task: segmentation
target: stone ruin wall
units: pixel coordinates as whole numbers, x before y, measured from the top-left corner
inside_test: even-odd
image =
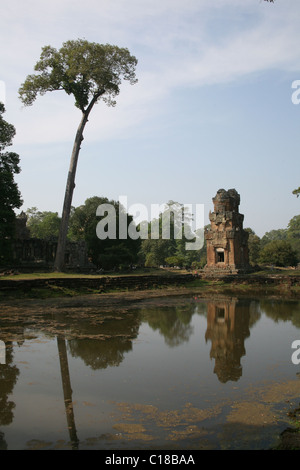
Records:
[[[55,238],[46,240],[30,237],[30,232],[26,226],[27,220],[26,214],[23,212],[16,218],[16,237],[12,244],[12,267],[22,270],[31,269],[52,269],[54,263],[57,245],[57,241]],[[67,241],[65,256],[65,265],[66,269],[83,271],[95,268],[95,266],[89,261],[87,251],[86,245],[84,241],[76,242],[71,242]]]

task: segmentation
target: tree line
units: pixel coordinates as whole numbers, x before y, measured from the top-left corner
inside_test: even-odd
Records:
[[[170,239],[163,238],[161,231],[163,213],[159,217],[160,237],[153,240],[149,234],[148,239],[118,239],[118,231],[115,239],[99,240],[96,233],[96,227],[99,220],[96,216],[97,207],[102,204],[111,204],[115,207],[117,216],[116,225],[118,229],[118,217],[122,209],[118,201],[111,201],[104,197],[94,196],[86,200],[84,204],[77,207],[71,207],[67,238],[71,241],[85,241],[90,259],[97,267],[105,270],[118,269],[132,265],[155,267],[163,265],[190,268],[203,268],[206,263],[206,243],[198,250],[186,250],[185,246],[186,240],[184,223],[180,228],[182,237],[175,237],[175,217],[170,219]],[[14,126],[6,122],[3,117],[5,110],[4,104],[0,103],[0,264],[9,264],[11,256],[11,247],[15,234],[15,223],[16,217],[15,210],[21,208],[23,201],[14,176],[20,172],[20,159],[18,154],[8,151],[7,147],[11,146],[15,131]],[[300,215],[296,215],[290,221],[287,227],[283,229],[272,230],[260,238],[250,227],[246,229],[249,233],[249,249],[250,261],[252,265],[263,264],[278,266],[295,266],[300,260]],[[28,219],[27,224],[31,237],[45,240],[58,239],[61,225],[61,219],[57,212],[41,211],[34,207],[27,209],[26,214]],[[170,201],[166,206],[166,210],[177,205],[179,211],[181,204]],[[147,230],[150,235],[152,226],[157,221],[153,220],[147,223]],[[133,223],[133,217],[127,213],[127,226]]]
[[[85,241],[90,259],[97,268],[107,270],[133,266],[157,267],[163,265],[183,267],[199,266],[199,257],[203,250],[186,250],[185,242],[190,241],[190,234],[185,233],[190,226],[177,215],[181,213],[182,205],[171,200],[165,206],[165,210],[159,214],[158,218],[150,221],[144,221],[135,228],[138,235],[142,226],[146,228],[147,238],[138,237],[134,239],[129,236],[125,239],[119,239],[119,223],[120,213],[124,213],[124,209],[119,201],[110,200],[104,197],[95,196],[87,199],[83,205],[71,208],[69,223],[68,240],[74,242]],[[57,212],[40,211],[35,207],[26,210],[27,220],[27,227],[30,231],[30,237],[48,240],[58,238],[61,220]],[[96,227],[101,218],[96,216],[97,208],[103,204],[109,204],[115,208],[116,218],[116,238],[112,239],[108,237],[104,239],[98,239]],[[170,231],[170,236],[166,237],[162,228],[164,215],[169,211],[170,221],[169,225]],[[159,238],[151,238],[152,228],[154,224],[158,227]],[[134,224],[133,215],[126,214],[127,227]]]
[[[117,229],[118,225],[120,207],[118,202],[95,196],[87,199],[83,205],[71,209],[68,237],[70,241],[85,241],[90,259],[97,267],[105,270],[118,269],[132,265],[151,267],[167,266],[183,268],[200,269],[206,265],[206,243],[198,250],[186,250],[185,245],[184,226],[182,225],[182,238],[176,238],[174,229],[175,219],[171,217],[170,239],[163,239],[161,231],[158,239],[152,239],[150,235],[151,231],[151,225],[156,221],[145,222],[148,226],[149,237],[145,239],[139,238],[135,240],[128,238],[124,240],[118,240],[118,230],[116,239],[99,240],[96,233],[96,226],[100,219],[96,215],[97,207],[101,204],[112,204],[116,208],[117,220]],[[260,237],[250,228],[245,229],[249,234],[248,242],[250,263],[254,266],[259,265],[270,265],[282,267],[287,266],[295,266],[300,260],[300,215],[292,217],[286,229],[271,230]],[[28,219],[27,226],[32,237],[43,239],[57,239],[61,220],[57,212],[39,211],[36,207],[26,210]],[[127,213],[127,225],[133,222],[133,217]],[[164,210],[168,210],[168,205],[174,206],[174,202],[170,201]],[[159,219],[160,228],[163,215],[162,212]],[[179,209],[181,205],[177,203]]]
[[[297,265],[300,261],[300,215],[295,215],[289,222],[287,228],[283,229],[278,229],[267,232],[260,238],[252,229],[248,228],[247,229],[249,236],[248,242],[250,263],[255,266],[259,264],[276,266],[280,267]]]

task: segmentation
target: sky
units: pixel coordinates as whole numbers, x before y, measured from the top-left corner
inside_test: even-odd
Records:
[[[244,227],[251,227],[260,238],[268,231],[287,227],[290,220],[300,213],[300,200],[291,192],[300,186],[300,105],[295,97],[297,81],[300,77],[300,0],[277,0],[271,4],[262,0],[95,0],[11,0],[1,3],[0,94],[6,101],[4,119],[15,126],[16,134],[11,149],[20,155],[21,173],[15,177],[24,202],[18,213],[32,207],[61,214],[66,181],[74,138],[81,116],[72,98],[62,91],[50,92],[37,98],[32,106],[24,107],[19,99],[18,90],[39,59],[42,47],[48,45],[59,49],[65,41],[80,38],[99,43],[126,47],[138,60],[136,71],[138,84],[122,83],[116,106],[112,108],[100,101],[93,109],[86,127],[78,164],[72,206],[79,207],[88,197],[101,196],[116,200],[125,195],[129,208],[135,204],[143,204],[151,212],[152,204],[162,204],[171,200],[184,204],[204,204],[205,224],[209,223],[209,211],[213,210],[212,199],[218,190],[235,188],[241,196],[240,212],[244,214]]]

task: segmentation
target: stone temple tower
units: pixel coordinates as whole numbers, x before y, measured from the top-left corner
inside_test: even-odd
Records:
[[[244,215],[239,213],[240,196],[235,189],[224,190],[220,189],[212,200],[214,204],[214,212],[209,212],[209,217],[211,224],[211,228],[205,231],[205,236],[207,247],[207,264],[204,270],[211,273],[231,273],[246,272],[250,270],[248,244],[248,234],[243,228],[243,223]]]

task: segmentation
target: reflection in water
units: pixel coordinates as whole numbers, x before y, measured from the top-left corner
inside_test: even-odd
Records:
[[[296,327],[300,328],[300,318],[299,301],[295,300],[292,300],[287,303],[287,302],[281,299],[272,299],[268,300],[263,298],[260,302],[260,307],[263,312],[270,318],[271,318],[276,322],[281,321],[286,322],[290,322]]]
[[[15,403],[8,398],[13,392],[14,387],[16,383],[19,372],[18,368],[13,364],[13,345],[11,341],[5,343],[6,348],[5,355],[6,359],[6,363],[0,365],[0,385],[1,383],[0,392],[0,426],[8,425],[12,423],[14,416]],[[6,449],[7,447],[4,434],[0,431],[0,450]]]
[[[232,300],[224,300],[217,302],[208,302],[207,307],[207,328],[205,338],[211,341],[211,348],[210,357],[215,359],[215,367],[214,371],[217,375],[219,380],[224,383],[229,380],[236,381],[242,376],[241,357],[245,355],[245,348],[244,344],[245,340],[250,334],[249,324],[250,320],[250,302],[240,302],[234,299]]]
[[[113,315],[102,317],[102,323],[92,325],[88,317],[82,320],[80,324],[80,333],[77,332],[77,336],[69,340],[69,349],[72,356],[81,358],[87,366],[91,367],[93,370],[102,369],[109,367],[116,367],[120,365],[124,359],[124,355],[132,350],[132,341],[137,337],[140,324],[139,316],[128,313],[126,316]]]
[[[63,388],[65,408],[70,439],[73,449],[77,449],[79,442],[76,429],[74,414],[72,398],[72,392],[70,376],[68,362],[66,345],[65,340],[62,336],[57,336],[57,341],[58,351],[60,363],[62,383]]]
[[[57,351],[60,367],[57,376],[61,378],[68,432],[72,449],[79,449],[80,424],[75,423],[76,415],[74,411],[72,384],[68,360],[80,358],[85,366],[94,371],[99,370],[102,375],[105,369],[118,369],[126,355],[134,356],[133,342],[138,338],[142,325],[148,325],[152,331],[162,336],[168,349],[172,348],[172,353],[189,343],[197,344],[210,343],[210,352],[205,348],[205,354],[215,361],[214,372],[220,384],[224,384],[230,381],[239,381],[243,374],[241,360],[246,354],[245,342],[250,336],[251,327],[260,319],[262,313],[276,321],[280,319],[291,322],[295,327],[300,327],[300,315],[299,302],[285,302],[245,300],[224,297],[217,300],[207,300],[191,298],[185,299],[162,300],[160,305],[145,301],[141,306],[137,304],[126,310],[103,313],[96,308],[90,309],[79,307],[49,312],[14,308],[13,313],[4,308],[0,316],[1,339],[5,344],[6,364],[0,364],[0,426],[8,426],[13,423],[15,406],[13,392],[20,373],[18,368],[14,363],[13,347],[17,345],[25,345],[27,339],[39,338],[40,332],[48,338],[56,338]],[[9,447],[4,433],[0,431],[0,449],[5,449]],[[195,376],[195,369],[190,371],[178,369],[178,375],[188,373],[187,378]],[[205,329],[197,330],[201,317],[201,326],[205,321]],[[156,364],[151,372],[154,378]],[[203,374],[208,374],[208,365]],[[194,393],[198,393],[199,382]],[[156,416],[163,416],[159,410]],[[191,352],[189,358],[195,358]],[[145,391],[141,385],[141,394]],[[167,424],[162,420],[162,427]],[[105,386],[109,391],[109,383]],[[163,387],[163,383],[157,385]]]
[[[68,350],[73,357],[80,357],[86,365],[94,369],[104,369],[108,367],[119,366],[124,358],[124,354],[132,350],[132,340],[136,338],[138,333],[140,322],[138,315],[129,313],[125,316],[118,314],[103,315],[95,310],[82,314],[82,306],[79,312],[77,308],[68,310],[68,312],[48,313],[38,311],[25,312],[24,309],[14,311],[14,315],[0,316],[0,325],[2,336],[1,342],[5,348],[5,364],[0,364],[0,426],[6,426],[13,423],[15,403],[8,400],[9,395],[13,395],[13,390],[19,374],[19,369],[13,363],[13,351],[14,343],[20,346],[40,333],[50,337],[56,337],[66,417],[68,430],[72,449],[79,449],[79,444],[73,407],[71,380],[69,370],[66,340],[68,344]],[[0,449],[6,449],[7,445],[4,433],[0,431]]]
[[[141,309],[142,320],[147,322],[154,331],[158,331],[164,338],[167,345],[171,347],[179,346],[184,342],[188,342],[194,331],[193,327],[191,324],[193,315],[196,314],[207,316],[207,329],[205,335],[205,340],[211,342],[210,358],[215,359],[215,366],[214,370],[220,382],[224,383],[230,380],[237,381],[242,375],[241,359],[245,354],[245,348],[244,344],[245,340],[250,334],[250,326],[259,318],[260,314],[259,303],[254,301],[228,298],[214,301],[201,301],[195,305],[195,303],[186,303],[185,305],[168,307],[164,306],[158,307],[150,307]]]
[[[158,331],[164,338],[167,345],[171,347],[175,347],[178,346],[184,342],[188,342],[193,331],[193,328],[190,324],[195,310],[193,304],[188,304],[180,307],[166,307],[162,306],[158,308],[154,307],[141,309],[141,314],[143,321],[146,321],[153,330]]]

